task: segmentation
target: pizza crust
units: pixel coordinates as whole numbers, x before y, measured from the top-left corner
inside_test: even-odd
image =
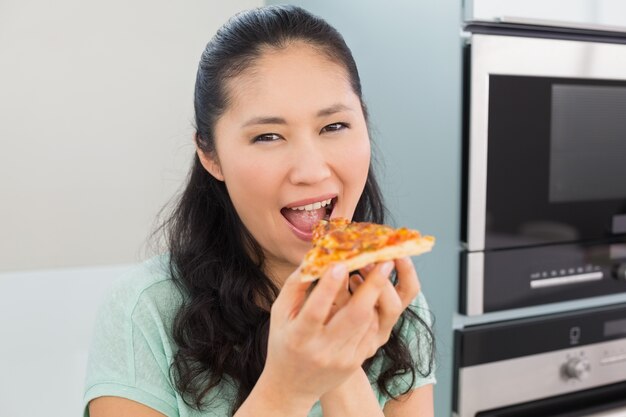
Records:
[[[364,267],[369,264],[374,263],[397,259],[408,256],[416,256],[431,251],[434,244],[434,238],[425,236],[417,240],[411,240],[395,245],[382,248],[377,250],[365,252],[340,262],[347,266],[348,271],[353,271]],[[305,282],[313,281],[321,277],[319,275],[301,274],[301,280]],[[304,263],[300,269],[305,265]]]

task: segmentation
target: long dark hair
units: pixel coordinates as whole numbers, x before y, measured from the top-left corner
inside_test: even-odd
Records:
[[[264,258],[262,249],[240,220],[223,182],[216,179],[205,170],[196,154],[186,186],[172,213],[163,224],[170,253],[170,271],[174,280],[186,297],[173,323],[173,338],[178,347],[171,368],[177,391],[189,406],[202,410],[210,399],[208,394],[227,377],[237,384],[237,397],[232,410],[233,415],[247,397],[256,383],[264,367],[269,329],[269,311],[261,306],[270,306],[280,291],[264,272]],[[269,6],[240,13],[229,20],[216,34],[206,47],[200,60],[195,89],[196,144],[201,151],[210,155],[215,152],[214,133],[215,123],[229,105],[227,81],[242,73],[268,48],[281,49],[296,41],[310,45],[347,70],[353,90],[361,100],[363,111],[367,121],[367,112],[363,103],[359,75],[352,55],[340,34],[323,20],[298,7],[290,6]],[[388,341],[376,355],[384,355],[390,364],[379,376],[377,383],[381,391],[391,395],[388,387],[392,378],[408,372],[414,380],[418,371],[423,377],[431,373],[432,356],[415,362],[408,348],[398,333],[399,324]],[[384,222],[385,207],[371,166],[367,180],[353,217],[355,221]],[[409,320],[422,326],[425,339],[420,341],[432,348],[433,338],[429,327],[412,311],[407,309],[399,321]],[[374,358],[370,358],[362,366],[368,371]]]

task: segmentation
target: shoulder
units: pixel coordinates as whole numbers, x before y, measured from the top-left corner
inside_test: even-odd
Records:
[[[139,297],[146,292],[154,292],[169,285],[174,285],[169,268],[169,257],[166,253],[154,257],[132,267],[115,281],[111,289],[111,296],[122,296],[128,298]]]
[[[413,301],[412,300],[411,306],[419,309],[426,310],[429,308],[428,303],[424,294],[421,290]]]
[[[434,317],[424,294],[421,291],[411,302],[396,324],[394,330],[405,343],[414,342],[416,338],[429,338],[429,333],[432,333],[434,321]]]
[[[429,307],[429,305],[423,292],[420,291],[419,293],[410,304],[408,308],[413,315],[409,313],[408,318],[410,323],[411,315],[414,322],[416,316],[428,326],[429,328],[433,326],[434,318],[432,313]],[[405,323],[403,327],[407,325]]]
[[[157,309],[160,313],[164,314],[171,310],[179,307],[182,300],[181,292],[172,278],[169,268],[169,255],[159,255],[133,267],[113,283],[101,307],[106,310],[115,310],[118,314],[134,319],[142,309],[151,306]]]
[[[169,256],[157,256],[130,269],[126,273],[113,283],[98,310],[92,342],[92,353],[103,346],[120,354],[126,352],[129,348],[136,351],[142,343],[147,343],[154,348],[157,344],[163,346],[162,350],[169,355],[171,351],[171,330],[173,321],[182,303],[183,298],[169,271]]]
[[[133,267],[113,284],[99,309],[92,336],[86,375],[84,400],[86,406],[92,399],[102,396],[117,396],[127,398],[149,406],[167,415],[176,415],[177,399],[172,382],[169,378],[169,367],[176,349],[171,336],[172,322],[182,302],[182,297],[169,272],[169,257],[159,256]]]

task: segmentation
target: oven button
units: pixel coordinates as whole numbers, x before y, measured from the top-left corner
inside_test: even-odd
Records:
[[[613,275],[615,279],[620,280],[626,281],[626,263],[616,264],[613,270]]]
[[[564,375],[567,379],[576,379],[580,380],[584,379],[589,375],[591,366],[589,360],[583,357],[575,357],[569,359],[564,365],[562,370]]]

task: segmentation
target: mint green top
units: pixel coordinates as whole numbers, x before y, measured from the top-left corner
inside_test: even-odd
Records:
[[[170,377],[169,368],[176,350],[171,331],[173,319],[182,302],[181,294],[171,279],[167,266],[168,258],[160,255],[136,267],[116,282],[99,310],[91,345],[87,369],[84,398],[84,417],[89,416],[87,405],[90,400],[102,396],[119,396],[141,403],[158,411],[169,417],[224,417],[230,415],[230,407],[234,401],[236,389],[232,380],[226,377],[210,397],[212,401],[208,411],[200,412],[187,406],[177,392]],[[430,324],[426,301],[421,293],[413,303],[421,317]],[[422,344],[417,343],[418,335],[408,332],[409,325],[402,329],[402,337],[407,338],[412,351],[416,351]],[[385,365],[384,360],[377,358],[369,372],[370,381],[374,381]],[[425,378],[416,375],[413,388],[436,382],[432,374]],[[410,375],[407,380],[398,377],[394,383],[395,392],[403,392],[410,382]],[[375,382],[372,386],[382,408],[388,398],[378,390]],[[322,416],[321,407],[318,401],[309,413],[309,417]],[[429,357],[426,350],[422,357]]]

